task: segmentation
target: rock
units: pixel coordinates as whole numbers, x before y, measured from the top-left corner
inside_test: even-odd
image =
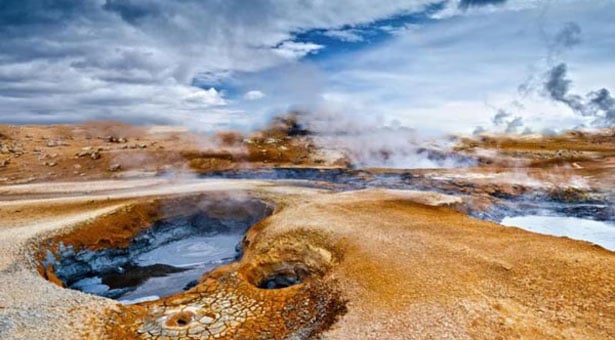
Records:
[[[121,170],[121,165],[117,163],[116,164],[112,164],[109,168],[108,170],[112,172],[115,172]]]
[[[46,162],[43,164],[49,167],[54,167],[58,164],[55,162]]]
[[[210,316],[206,316],[208,315],[204,316],[199,320],[200,323],[205,324],[210,324],[214,322],[216,320]]]
[[[126,143],[127,141],[127,139],[122,137],[108,136],[100,138],[106,142],[111,143]]]
[[[85,147],[75,155],[79,158],[90,156],[91,159],[96,160],[101,158],[101,156],[99,152],[100,148],[94,149],[96,148],[90,147]]]
[[[8,165],[10,162],[10,160],[8,159],[3,159],[5,160],[0,160],[0,168],[2,168],[8,166]]]
[[[189,282],[183,287],[183,290],[186,291],[198,285],[198,280],[193,280]]]
[[[6,145],[1,145],[0,148],[0,153],[5,154],[9,154],[10,152],[10,150],[8,146]]]

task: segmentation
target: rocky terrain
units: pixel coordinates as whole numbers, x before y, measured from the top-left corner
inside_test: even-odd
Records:
[[[291,117],[278,119],[263,131],[243,135],[232,131],[205,136],[170,127],[136,127],[115,123],[51,126],[0,126],[0,339],[170,339],[174,338],[295,339],[309,338],[346,339],[470,338],[571,338],[606,339],[615,337],[615,252],[582,240],[544,235],[498,224],[501,218],[539,210],[612,223],[615,187],[615,131],[571,132],[557,136],[492,136],[460,137],[455,147],[444,153],[428,150],[429,157],[464,157],[470,167],[439,169],[359,169],[344,150],[323,151],[311,138],[311,134]],[[248,221],[235,258],[221,263],[172,295],[125,303],[67,288],[84,279],[91,281],[114,270],[127,275],[128,264],[149,250],[189,237],[197,227],[201,237],[215,237],[239,221]],[[163,225],[179,220],[187,222],[173,234],[155,234]],[[95,284],[105,294],[105,282]]]

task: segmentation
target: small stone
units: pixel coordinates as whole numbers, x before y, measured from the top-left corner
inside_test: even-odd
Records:
[[[169,336],[176,337],[180,335],[180,331],[179,330],[169,329],[163,329],[162,333],[163,337],[164,335]]]
[[[92,148],[90,147],[85,147],[87,148],[83,148],[82,151],[79,152],[75,155],[80,158],[82,157],[85,157],[89,155],[93,152],[94,152]]]
[[[202,334],[205,330],[205,328],[197,325],[193,327],[188,330],[188,334],[193,335]]]
[[[220,322],[217,322],[209,327],[208,328],[209,332],[212,334],[222,333],[226,328],[226,326],[224,323]]]
[[[97,151],[95,151],[91,153],[90,156],[92,160],[97,160],[101,158],[101,156],[99,152]]]
[[[109,168],[109,171],[112,172],[116,172],[120,170],[121,170],[121,165],[117,163],[116,164],[112,164]]]
[[[200,323],[205,324],[210,324],[214,322],[214,320],[213,318],[208,316],[206,316],[202,317],[199,321]]]

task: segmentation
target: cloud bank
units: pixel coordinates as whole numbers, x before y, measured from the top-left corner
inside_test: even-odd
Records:
[[[419,11],[432,1],[392,1],[376,6],[369,0],[353,1],[352,6],[341,2],[275,1],[271,0],[237,1],[86,0],[5,0],[0,6],[0,121],[15,123],[45,123],[94,119],[119,119],[131,122],[186,124],[200,123],[204,125],[231,124],[249,113],[234,107],[225,90],[215,86],[218,81],[229,75],[254,72],[294,62],[323,48],[315,43],[293,41],[294,33],[315,28],[335,29],[342,26],[368,22],[402,12]],[[204,79],[212,80],[212,84],[202,83]],[[248,95],[246,99],[254,99],[254,95]]]
[[[370,0],[316,2],[296,0],[215,1],[109,0],[5,0],[0,5],[0,123],[42,123],[80,121],[90,119],[117,119],[135,123],[182,124],[204,130],[245,126],[252,127],[274,114],[297,108],[336,114],[336,121],[362,120],[383,127],[415,128],[428,134],[443,132],[472,132],[477,125],[489,130],[524,132],[529,125],[533,129],[612,125],[611,92],[614,86],[615,27],[612,23],[615,1],[562,0],[557,2],[534,0],[449,0],[386,1],[376,6]],[[552,74],[554,90],[560,81],[569,88],[551,95],[545,84]],[[548,72],[564,62],[566,72]],[[575,98],[584,109],[573,109]],[[573,85],[567,72],[575,76]]]

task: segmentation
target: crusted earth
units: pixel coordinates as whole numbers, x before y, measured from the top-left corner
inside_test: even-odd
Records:
[[[0,188],[0,339],[179,339],[183,338],[278,339],[325,338],[329,339],[492,338],[578,338],[605,339],[615,337],[615,253],[587,242],[532,233],[467,216],[467,212],[488,211],[504,202],[529,196],[559,202],[612,202],[613,135],[608,131],[592,136],[574,134],[522,142],[510,142],[511,137],[493,137],[462,140],[454,152],[478,159],[472,168],[392,171],[371,168],[352,175],[379,184],[370,186],[350,185],[340,190],[339,175],[326,183],[316,178],[300,182],[258,179],[198,178],[191,176],[152,176],[144,172],[163,167],[168,158],[150,158],[147,167],[123,165],[112,172],[97,162],[111,156],[111,150],[101,150],[99,159],[78,155],[81,145],[48,146],[70,150],[67,162],[92,162],[92,172],[84,177],[58,166],[40,165],[58,172],[56,176],[31,180],[39,183],[21,184],[33,158],[7,150],[11,161],[1,170],[7,184]],[[57,251],[61,245],[94,250],[129,247],[134,237],[160,219],[201,211],[219,216],[244,214],[249,210],[205,203],[209,201],[226,202],[237,197],[269,204],[272,213],[249,228],[242,242],[243,255],[238,260],[208,272],[189,290],[160,299],[128,305],[62,287],[63,283],[44,261],[47,250]],[[292,143],[309,140],[309,135],[294,125],[283,121],[279,139]],[[403,184],[383,188],[381,173],[400,174]],[[176,164],[194,163],[178,143],[168,156],[180,154]],[[142,137],[138,134],[94,141],[114,145]],[[582,159],[557,154],[564,147],[584,153]],[[117,154],[135,155],[145,149],[118,148]],[[532,161],[542,153],[559,161]],[[293,165],[311,167],[310,156]],[[216,169],[191,165],[186,168],[206,172]],[[262,146],[276,143],[263,136]],[[518,167],[512,167],[509,157],[517,159]],[[141,171],[139,175],[126,176],[127,171]],[[2,144],[20,143],[4,138]],[[271,164],[266,158],[254,162]],[[3,136],[16,136],[9,130]]]

